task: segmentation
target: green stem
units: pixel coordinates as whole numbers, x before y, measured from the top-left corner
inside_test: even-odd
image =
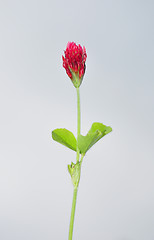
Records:
[[[81,120],[80,105],[80,97],[79,88],[76,88],[77,92],[77,159],[76,159],[78,163],[79,161],[79,159],[80,153],[78,145],[79,137],[81,129]]]
[[[73,198],[72,205],[71,215],[70,222],[69,232],[69,236],[68,240],[72,240],[73,232],[74,221],[75,211],[76,206],[77,192],[77,188],[74,188]]]
[[[81,129],[81,121],[80,104],[80,97],[79,88],[76,88],[77,92],[77,148],[76,161],[78,164],[80,156],[80,151],[78,145],[79,137]],[[74,187],[73,199],[72,204],[71,216],[70,220],[69,235],[69,240],[72,240],[73,232],[74,221],[75,211],[76,206],[77,192],[77,187]]]
[[[82,156],[81,157],[80,164],[82,164],[83,159],[85,155],[85,153],[80,155]]]
[[[77,147],[76,162],[79,163],[80,153],[80,151],[78,145],[79,137],[81,129],[81,121],[80,104],[80,97],[79,88],[76,88],[77,92]],[[76,204],[77,194],[77,187],[74,187],[73,199],[72,203],[71,216],[70,220],[69,235],[69,240],[72,240],[73,232],[74,220]],[[83,159],[83,157],[80,158]]]

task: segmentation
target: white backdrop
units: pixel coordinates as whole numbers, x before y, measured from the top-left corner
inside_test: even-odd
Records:
[[[154,240],[154,191],[153,187],[154,177],[154,152],[153,148],[154,126],[154,32],[153,24],[154,20],[154,1],[150,0],[124,0],[110,1],[98,0],[92,1],[84,0],[74,1],[30,0],[22,1],[0,0],[0,7],[0,240],[35,240],[67,239],[72,199],[73,189],[70,177],[67,171],[67,164],[75,160],[75,152],[70,150],[51,140],[51,130],[60,127],[65,127],[76,134],[76,91],[63,69],[61,57],[68,41],[73,41],[85,46],[87,50],[86,73],[81,88],[82,134],[86,134],[93,122],[98,121],[113,127],[113,132],[108,135],[94,146],[87,154],[83,163],[82,172],[78,195],[74,231],[74,239],[85,239],[92,240],[96,239],[113,240]]]

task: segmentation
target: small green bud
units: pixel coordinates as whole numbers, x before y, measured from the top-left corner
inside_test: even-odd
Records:
[[[72,162],[71,165],[68,165],[68,170],[71,176],[72,182],[75,188],[77,188],[80,180],[80,175],[81,167],[80,162],[79,162],[75,164]]]

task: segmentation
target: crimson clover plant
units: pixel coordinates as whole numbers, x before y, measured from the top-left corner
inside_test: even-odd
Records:
[[[63,67],[65,68],[67,74],[71,80],[73,84],[76,89],[77,95],[77,138],[75,138],[74,134],[70,131],[64,128],[59,128],[52,131],[52,138],[56,141],[71,149],[76,152],[76,162],[68,165],[68,170],[70,174],[74,188],[71,215],[70,220],[69,235],[68,240],[72,240],[73,234],[73,230],[75,210],[76,205],[77,193],[80,179],[81,167],[83,159],[87,151],[98,141],[103,137],[112,131],[111,127],[98,122],[94,122],[88,132],[85,136],[81,135],[80,108],[80,99],[79,88],[82,82],[85,72],[86,66],[85,64],[87,56],[85,47],[82,48],[80,44],[78,46],[73,42],[68,42],[66,49],[64,52],[64,56],[62,56],[63,63]]]

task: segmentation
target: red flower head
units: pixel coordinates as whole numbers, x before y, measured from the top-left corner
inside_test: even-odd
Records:
[[[87,56],[85,47],[82,48],[80,44],[78,45],[77,45],[73,42],[68,42],[66,49],[66,51],[64,51],[65,56],[62,56],[63,62],[63,66],[65,69],[68,76],[69,76],[73,83],[76,88],[77,88],[81,85],[82,81],[85,71],[86,66],[85,63]]]

